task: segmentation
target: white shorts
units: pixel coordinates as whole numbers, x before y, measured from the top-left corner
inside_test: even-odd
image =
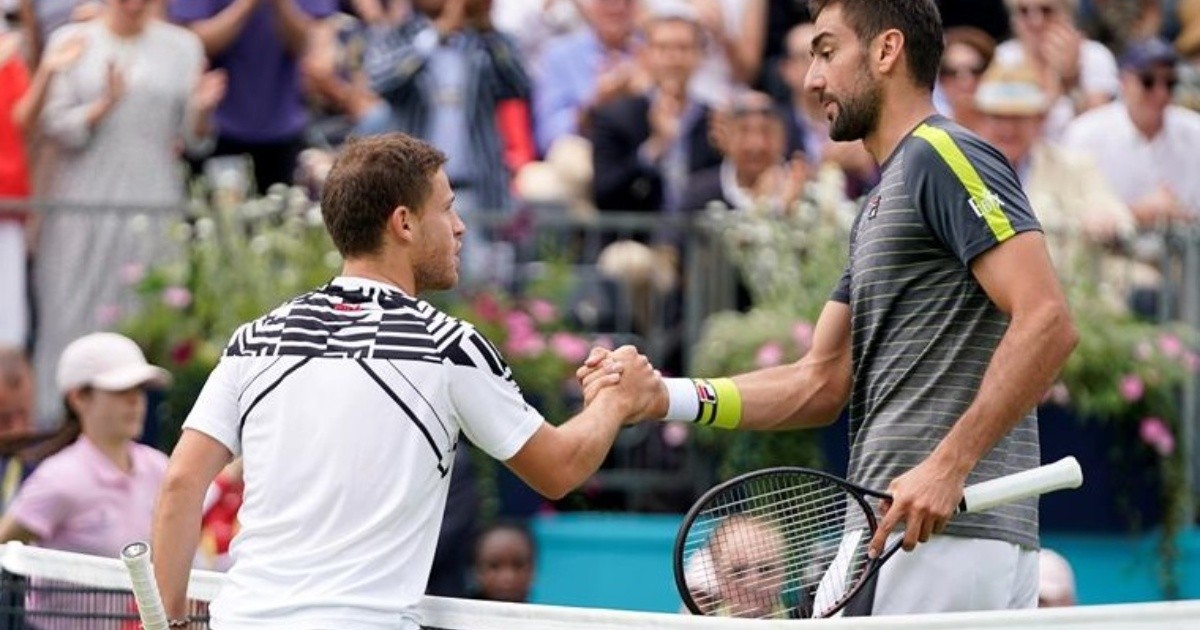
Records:
[[[909,614],[1035,608],[1038,602],[1039,562],[1037,550],[998,540],[935,535],[927,542],[919,545],[911,552],[899,551],[880,568],[871,615]],[[892,536],[889,543],[900,537]]]

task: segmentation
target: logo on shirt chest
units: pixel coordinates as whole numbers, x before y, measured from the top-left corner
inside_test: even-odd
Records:
[[[868,219],[873,219],[877,216],[881,202],[881,195],[874,195],[868,203],[866,217]]]

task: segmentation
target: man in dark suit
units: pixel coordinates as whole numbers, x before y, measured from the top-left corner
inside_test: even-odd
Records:
[[[688,93],[688,84],[701,59],[703,33],[698,23],[686,13],[654,16],[645,28],[646,64],[654,86],[648,93],[619,99],[594,111],[590,136],[593,146],[593,192],[596,205],[600,210],[676,211],[691,173],[719,164],[722,156],[710,142],[708,127],[709,109]]]

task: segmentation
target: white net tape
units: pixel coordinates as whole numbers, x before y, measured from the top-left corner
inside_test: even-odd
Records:
[[[683,615],[538,605],[527,605],[428,597],[419,606],[426,626],[452,630],[625,630],[650,628],[668,630],[765,630],[813,625],[823,628],[862,628],[879,630],[954,629],[966,628],[1038,630],[1092,629],[1111,630],[1119,629],[1147,630],[1200,628],[1200,600],[1143,604],[1131,604],[1031,610],[809,621],[773,621],[694,617]],[[96,557],[7,543],[0,555],[0,564],[6,572],[22,576],[54,579],[90,587],[120,589],[130,589],[129,575],[120,560]],[[207,602],[216,596],[222,582],[221,574],[207,571],[193,571],[188,596]]]

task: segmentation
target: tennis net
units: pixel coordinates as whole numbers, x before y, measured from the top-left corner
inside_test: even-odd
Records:
[[[0,630],[32,628],[40,630],[135,630],[138,626],[127,573],[121,561],[6,543],[0,555]],[[766,630],[798,627],[796,621],[744,620],[613,610],[513,604],[427,597],[420,606],[426,628],[444,630]],[[1151,630],[1200,627],[1200,601],[1174,602],[997,612],[802,621],[830,629],[857,628],[880,630],[944,630],[963,628],[1046,630],[1116,629]],[[222,578],[217,572],[194,571],[188,593],[193,599],[193,629],[207,628],[206,604],[220,589]]]

